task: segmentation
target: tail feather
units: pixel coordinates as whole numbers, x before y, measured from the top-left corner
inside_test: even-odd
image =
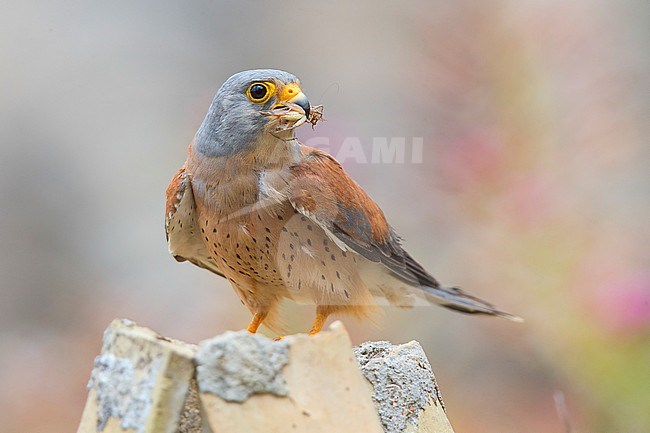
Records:
[[[468,314],[481,314],[502,317],[515,322],[524,322],[523,318],[497,309],[493,305],[470,294],[456,287],[449,287],[439,286],[437,287],[423,286],[421,288],[424,292],[427,299],[440,305],[453,310]]]

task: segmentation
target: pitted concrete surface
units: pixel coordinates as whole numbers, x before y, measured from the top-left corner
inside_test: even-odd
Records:
[[[111,417],[118,419],[123,430],[132,429],[139,433],[143,432],[147,417],[152,405],[152,391],[160,363],[160,358],[153,359],[144,367],[136,369],[131,359],[117,357],[112,354],[108,353],[96,357],[88,388],[95,388],[97,395],[97,430],[102,431]]]
[[[393,345],[385,341],[366,342],[354,348],[356,357],[363,374],[374,386],[373,399],[377,407],[382,424],[386,433],[400,433],[406,431],[409,424],[417,428],[421,413],[429,406],[431,401],[444,407],[431,367],[421,346],[414,341],[401,345]]]
[[[289,361],[289,345],[284,341],[273,341],[261,335],[249,333],[245,331],[226,333],[201,343],[195,359],[197,363],[197,379],[200,391],[214,394],[226,401],[237,402],[244,402],[251,394],[269,393],[279,396],[286,396],[289,390],[285,380],[282,376],[281,371]]]

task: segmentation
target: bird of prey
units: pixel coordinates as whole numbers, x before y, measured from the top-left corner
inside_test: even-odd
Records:
[[[285,299],[316,305],[316,315],[310,333],[318,333],[331,313],[346,313],[368,318],[382,305],[409,306],[437,304],[465,313],[499,316],[515,320],[520,318],[495,309],[492,305],[457,288],[443,286],[404,250],[397,235],[378,206],[331,155],[298,142],[295,137],[295,128],[308,122],[316,123],[320,118],[322,107],[311,106],[296,76],[280,70],[260,69],[236,73],[223,84],[216,94],[206,116],[189,147],[186,162],[171,180],[166,193],[165,226],[170,253],[179,261],[188,261],[227,279],[252,315],[248,330],[255,333],[262,322],[272,330],[279,330],[278,305]]]

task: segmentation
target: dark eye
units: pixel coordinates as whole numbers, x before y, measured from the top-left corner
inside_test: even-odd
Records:
[[[251,97],[254,101],[259,101],[264,99],[267,94],[268,90],[263,84],[256,83],[258,84],[253,84],[250,88],[249,92]]]

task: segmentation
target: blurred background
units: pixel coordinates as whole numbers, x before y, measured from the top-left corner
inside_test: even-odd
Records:
[[[116,317],[126,317],[168,336],[194,343],[229,329],[243,329],[250,317],[225,281],[189,264],[177,264],[168,253],[163,229],[164,191],[220,84],[235,71],[260,67],[282,68],[298,75],[311,102],[325,104],[325,121],[299,132],[304,142],[326,145],[334,155],[347,137],[354,137],[370,154],[374,137],[423,138],[422,163],[370,164],[351,157],[342,161],[348,171],[381,206],[413,255],[442,281],[461,286],[527,319],[523,325],[456,314],[439,308],[388,309],[380,327],[345,320],[354,343],[385,338],[397,343],[417,339],[425,348],[441,386],[450,419],[458,432],[650,432],[650,151],[650,3],[640,0],[393,2],[241,2],[143,0],[100,2],[3,0],[0,17],[0,249],[0,424],[6,433],[75,431],[86,396],[86,385],[104,328]],[[286,316],[295,332],[309,329],[312,308],[289,307]]]

